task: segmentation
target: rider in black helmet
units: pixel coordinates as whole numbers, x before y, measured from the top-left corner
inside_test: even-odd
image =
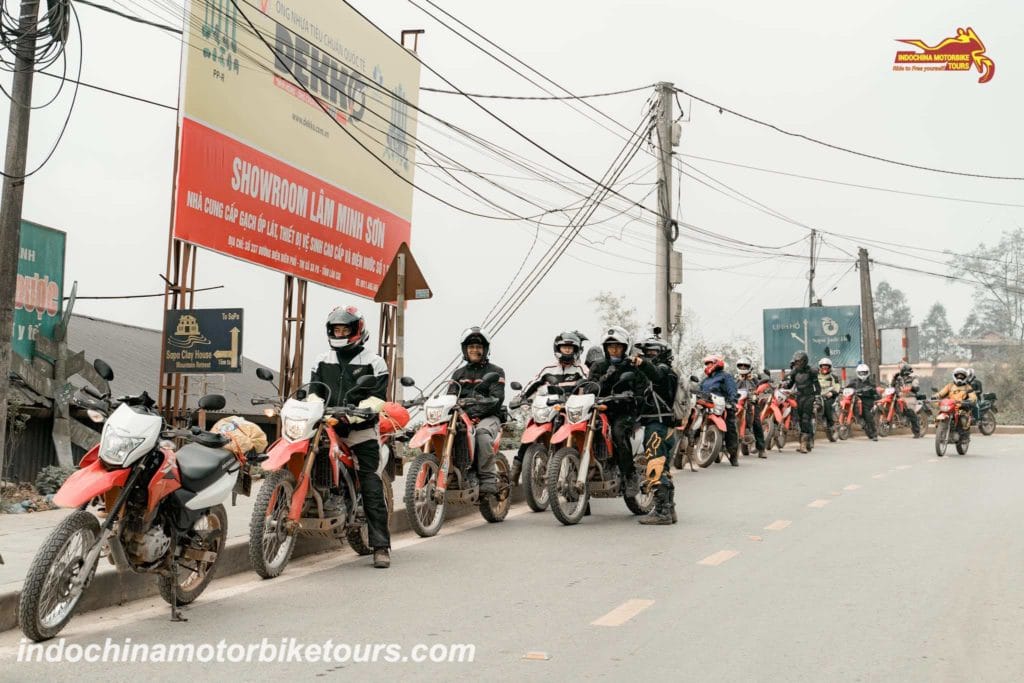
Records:
[[[678,377],[672,368],[672,350],[659,336],[653,336],[636,345],[642,353],[632,361],[642,376],[646,378],[648,385],[640,395],[640,421],[644,428],[644,445],[647,462],[646,469],[646,485],[654,491],[655,507],[649,514],[638,521],[641,525],[667,525],[677,522],[674,503],[674,490],[668,456],[673,452],[675,444],[673,404],[678,386]]]
[[[448,393],[460,393],[461,398],[487,398],[491,400],[481,405],[476,405],[467,409],[467,415],[476,421],[475,430],[475,459],[480,485],[480,495],[497,494],[495,455],[491,447],[501,430],[505,387],[505,374],[503,369],[489,362],[490,340],[479,327],[471,327],[463,332],[460,342],[465,364],[454,371],[452,378],[460,387],[451,386]],[[482,378],[489,373],[497,373],[500,379],[489,385],[482,385]]]
[[[812,444],[813,432],[813,417],[815,397],[820,395],[821,391],[816,372],[809,365],[808,353],[802,351],[796,351],[792,358],[790,375],[783,383],[784,388],[795,388],[797,403],[797,416],[801,433],[800,442],[797,452],[804,453],[809,452]]]

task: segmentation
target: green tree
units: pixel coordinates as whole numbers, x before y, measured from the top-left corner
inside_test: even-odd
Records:
[[[949,267],[955,274],[975,282],[975,306],[972,312],[979,324],[979,331],[993,331],[1024,341],[1024,228],[1018,227],[1012,230],[1004,231],[998,243],[989,247],[983,243],[967,254],[952,256]]]
[[[617,295],[608,291],[602,291],[590,300],[597,305],[598,318],[601,328],[601,337],[609,327],[620,326],[627,330],[632,338],[636,341],[641,330],[637,315],[636,307],[627,307],[624,296]],[[600,343],[600,339],[591,340],[595,343]]]
[[[952,342],[954,332],[948,320],[946,309],[943,304],[936,302],[929,310],[927,316],[920,324],[920,345],[921,357],[929,362],[934,367],[941,361],[957,354],[959,350]]]
[[[878,329],[889,328],[901,328],[910,326],[912,322],[912,315],[904,293],[900,290],[891,286],[887,281],[879,281],[874,294],[874,306],[876,326]]]
[[[984,326],[978,316],[978,312],[972,311],[965,320],[959,332],[959,336],[965,339],[976,338],[986,331]]]

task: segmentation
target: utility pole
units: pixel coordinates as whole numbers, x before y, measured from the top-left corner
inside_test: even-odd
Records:
[[[656,85],[657,93],[656,118],[654,122],[657,154],[658,210],[655,262],[655,325],[661,327],[664,335],[670,335],[673,328],[671,317],[673,308],[672,303],[674,284],[670,266],[673,260],[674,225],[671,218],[672,144],[672,96],[675,88],[672,83],[660,82]]]
[[[20,238],[20,227],[23,201],[34,66],[39,0],[22,0],[15,51],[15,63],[10,100],[10,108],[2,194],[0,198],[0,479],[3,473],[6,450],[6,433],[12,347],[13,321]]]
[[[872,374],[876,381],[879,379],[879,368],[880,360],[878,356],[877,333],[875,323],[875,317],[873,305],[873,297],[870,277],[868,253],[866,249],[859,247],[859,261],[858,265],[860,272],[862,331],[862,341],[864,361],[869,367]]]
[[[808,301],[808,306],[812,308],[815,304],[814,280],[816,267],[815,260],[815,250],[816,230],[812,229],[810,235],[810,259],[809,278]]]

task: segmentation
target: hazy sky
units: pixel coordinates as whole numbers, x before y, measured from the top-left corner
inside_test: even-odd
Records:
[[[781,127],[869,153],[927,166],[997,175],[1023,175],[1024,4],[1005,2],[873,2],[845,5],[816,2],[639,2],[584,1],[492,3],[452,0],[443,7],[545,74],[581,95],[669,81],[695,94]],[[68,128],[51,162],[26,183],[24,217],[68,232],[67,281],[78,280],[82,296],[161,292],[171,197],[176,113],[82,88]],[[411,246],[435,293],[434,300],[409,305],[407,373],[426,380],[451,358],[462,328],[480,322],[530,253],[529,268],[552,241],[552,228],[543,228],[531,253],[535,224],[472,218],[416,194]],[[787,217],[822,230],[937,249],[968,250],[1024,222],[1024,210],[843,187],[681,157],[684,161]],[[591,297],[601,289],[621,293],[648,319],[653,311],[653,228],[634,211],[583,230],[579,240],[494,341],[492,357],[515,379],[523,379],[551,359],[550,340],[563,328],[598,333]],[[936,195],[1024,205],[1024,183],[956,177],[903,168],[851,156],[770,131],[681,97],[687,119],[676,152],[804,175]],[[730,253],[722,242],[683,231],[684,297],[708,339],[760,338],[761,308],[804,305],[806,262]],[[83,80],[173,105],[178,99],[180,37],[79,6],[84,40],[72,39],[72,74],[83,47]],[[426,28],[418,49],[422,59],[467,92],[543,95],[403,0],[353,3],[393,37],[404,28]],[[224,289],[198,296],[199,307],[240,306],[245,309],[245,354],[277,367],[282,275],[205,252],[200,256],[199,286],[224,285]],[[602,127],[560,102],[487,100],[484,104],[550,150],[594,177],[602,174],[622,145],[622,129],[601,118]],[[803,239],[808,230],[771,217],[684,176],[680,190],[682,220],[737,240],[779,246]],[[896,38],[920,38],[931,44],[973,26],[997,68],[991,83],[977,84],[978,73],[893,73]],[[421,107],[565,176],[586,192],[584,179],[512,134],[460,97],[423,92]],[[917,321],[934,301],[944,302],[957,329],[971,306],[970,287],[877,266],[871,276],[905,290]],[[858,242],[827,236],[821,255],[846,261],[820,263],[816,288],[827,304],[859,304],[856,273],[849,268]],[[344,293],[310,288],[307,363],[326,346],[321,320],[332,306],[352,301],[366,310],[376,339],[377,307]],[[161,323],[162,299],[79,302],[80,313],[152,327]],[[28,165],[34,167],[52,144],[68,109],[70,88],[52,106],[33,113]],[[421,122],[420,138],[480,171],[517,177],[526,173],[482,155]],[[651,90],[589,101],[631,130],[639,123]],[[111,0],[110,5],[158,20],[180,24],[180,3],[172,0]],[[498,180],[554,209],[578,198],[548,183],[503,177]],[[639,201],[654,187],[653,158],[643,150],[625,174],[636,182],[620,191]],[[912,250],[900,255],[871,247],[873,258],[941,272],[942,255]],[[493,213],[419,169],[415,181],[463,207]],[[48,100],[57,81],[38,77],[35,102]],[[422,86],[446,87],[424,70]],[[497,193],[505,204],[527,213],[530,208]],[[806,240],[784,250],[806,253]]]

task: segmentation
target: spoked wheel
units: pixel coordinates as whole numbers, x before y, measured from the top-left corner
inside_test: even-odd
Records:
[[[53,637],[63,629],[72,617],[89,580],[76,587],[75,583],[79,577],[86,555],[100,537],[100,526],[95,516],[85,511],[76,511],[67,517],[51,532],[34,558],[24,583],[18,607],[19,625],[24,634],[33,641],[42,641]]]
[[[722,432],[714,426],[710,424],[706,424],[703,429],[696,448],[696,453],[697,463],[701,468],[706,468],[716,461],[720,457],[723,437]]]
[[[892,423],[888,421],[883,419],[879,419],[877,427],[878,427],[878,435],[881,437],[886,437],[890,435],[892,430]]]
[[[188,534],[188,545],[181,550],[182,557],[177,558],[177,582],[173,575],[159,577],[159,589],[162,598],[170,604],[189,604],[198,598],[213,578],[218,561],[226,544],[227,532],[227,515],[223,505],[218,505],[209,509],[206,514],[197,520]],[[188,556],[190,551],[199,554],[214,553],[211,559],[200,559]]]
[[[946,453],[948,446],[951,426],[948,420],[937,422],[936,428],[935,441],[935,452],[938,457],[943,457]]]
[[[961,455],[966,455],[970,444],[970,434],[965,432],[965,433],[958,435],[958,437],[955,446],[957,453]]]
[[[290,470],[284,469],[271,472],[264,480],[259,492],[256,497],[250,522],[249,554],[251,566],[263,578],[272,578],[280,575],[292,556],[296,541],[296,536],[288,532],[288,518],[295,486],[295,479]]]
[[[634,515],[646,515],[654,508],[655,502],[654,486],[652,484],[645,493],[643,485],[639,494],[633,497],[625,496],[624,500],[627,507]]]
[[[579,523],[587,510],[589,498],[589,489],[585,484],[581,493],[576,487],[580,466],[580,454],[574,448],[564,447],[555,452],[550,458],[547,470],[547,481],[550,506],[554,515],[562,524],[571,525]]]
[[[672,461],[673,467],[677,469],[684,469],[685,454],[689,446],[689,441],[688,437],[684,436],[682,431],[677,431],[676,444],[674,449],[674,453]]]
[[[370,544],[368,523],[364,522],[358,527],[348,529],[345,533],[347,543],[357,554],[365,556],[371,554],[374,549]],[[386,519],[389,521],[394,508],[393,480],[386,470],[381,476],[387,515]]]
[[[535,512],[541,512],[547,509],[549,505],[549,498],[546,475],[548,460],[548,450],[545,444],[535,443],[529,447],[524,455],[522,470],[522,478],[526,501],[531,510]]]
[[[850,434],[850,425],[847,423],[843,423],[838,426],[837,431],[837,435],[840,440],[845,440],[849,438]]]
[[[784,424],[778,424],[775,433],[775,443],[778,450],[782,451],[786,444],[787,439],[786,428]]]
[[[422,453],[415,458],[406,476],[406,487],[404,499],[405,509],[412,529],[421,537],[430,537],[436,535],[444,523],[447,502],[443,499],[439,502],[435,501],[435,492],[438,486],[439,466],[437,458],[431,453]]]
[[[491,523],[502,522],[508,514],[511,504],[511,484],[510,469],[508,461],[503,454],[497,454],[495,461],[497,475],[496,488],[498,492],[494,495],[485,495],[480,501],[480,511],[485,520]]]
[[[986,436],[992,435],[996,429],[997,423],[995,415],[991,410],[987,410],[982,413],[978,426],[980,433]]]
[[[766,447],[766,450],[770,451],[775,443],[776,433],[778,426],[773,417],[769,415],[763,422],[763,428]]]

